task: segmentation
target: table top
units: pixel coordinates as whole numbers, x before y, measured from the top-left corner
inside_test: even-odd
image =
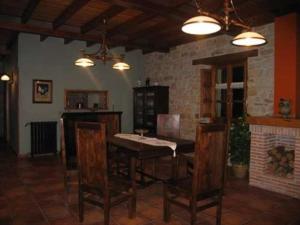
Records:
[[[135,157],[139,159],[143,159],[161,157],[169,155],[173,155],[173,150],[170,148],[166,146],[156,146],[145,144],[139,142],[126,139],[113,136],[111,136],[107,138],[108,143],[115,146],[122,148],[122,151],[126,152],[129,156]],[[177,146],[176,150],[176,154],[193,152],[194,150],[194,141],[190,140],[180,139],[176,138],[172,138],[161,136],[156,136],[156,138],[169,141],[176,142]]]

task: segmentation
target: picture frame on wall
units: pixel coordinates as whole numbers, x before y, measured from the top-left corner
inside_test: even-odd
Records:
[[[52,103],[53,87],[52,80],[44,80],[34,79],[33,82],[33,103]]]

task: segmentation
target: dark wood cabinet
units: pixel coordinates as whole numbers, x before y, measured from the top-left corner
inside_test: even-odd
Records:
[[[150,133],[156,133],[156,126],[157,114],[167,114],[169,110],[168,106],[169,104],[169,87],[165,86],[150,86],[148,87],[138,87],[134,88],[134,129],[139,129],[143,128],[148,129]]]

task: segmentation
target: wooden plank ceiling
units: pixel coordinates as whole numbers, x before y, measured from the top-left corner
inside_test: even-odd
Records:
[[[144,53],[156,51],[166,52],[172,47],[179,44],[185,43],[199,39],[200,37],[185,34],[180,30],[181,26],[185,20],[198,14],[192,0],[0,0],[0,55],[9,54],[12,45],[20,32],[39,34],[41,42],[51,36],[65,39],[63,43],[68,44],[74,40],[81,40],[86,42],[88,46],[99,43],[103,29],[102,22],[104,18],[108,21],[107,28],[107,36],[110,47],[121,46],[125,46],[127,51],[135,49],[142,49]],[[292,11],[299,10],[299,0],[233,0],[240,16],[252,26],[262,25],[273,21],[275,16],[283,14]],[[202,7],[207,11],[222,15],[223,0],[198,0]],[[239,30],[232,28],[228,34],[233,35]]]

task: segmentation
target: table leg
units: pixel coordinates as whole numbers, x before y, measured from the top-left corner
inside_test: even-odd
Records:
[[[177,179],[178,177],[179,160],[179,158],[177,155],[176,157],[172,157],[172,177],[173,179]]]
[[[134,157],[130,157],[130,175],[132,188],[134,195],[133,208],[133,217],[135,217],[136,211],[136,194],[137,190],[136,183],[136,158]]]

